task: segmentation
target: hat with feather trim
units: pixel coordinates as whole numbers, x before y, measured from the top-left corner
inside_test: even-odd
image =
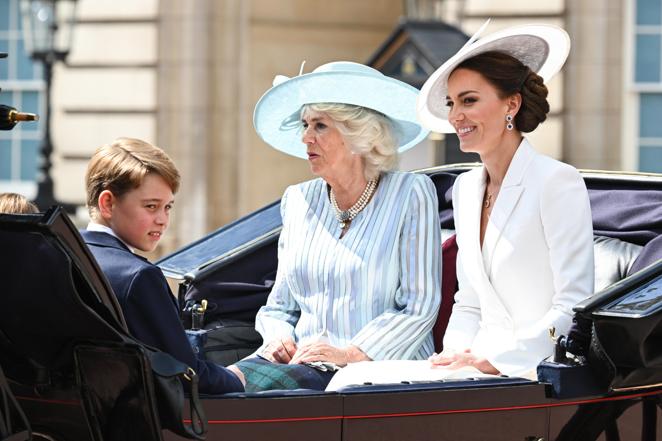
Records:
[[[424,84],[417,101],[417,113],[419,121],[426,127],[431,130],[442,133],[454,133],[454,129],[448,121],[447,92],[449,76],[459,64],[468,59],[479,54],[490,51],[502,52],[512,56],[520,61],[543,78],[546,83],[559,71],[567,59],[570,48],[570,39],[566,31],[556,26],[539,24],[510,27],[478,39],[479,35],[489,22],[489,19],[479,30],[460,50],[433,73]]]

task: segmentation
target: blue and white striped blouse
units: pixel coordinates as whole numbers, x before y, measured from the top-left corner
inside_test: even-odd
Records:
[[[281,201],[283,224],[278,251],[279,261],[276,279],[266,305],[261,308],[256,318],[256,328],[267,343],[277,338],[291,337],[300,344],[322,339],[335,347],[357,346],[372,359],[424,359],[432,353],[434,348],[431,330],[436,318],[440,301],[441,248],[437,198],[434,185],[427,176],[400,172],[383,173],[375,194],[364,210],[357,215],[343,238],[339,240],[341,229],[329,201],[327,185],[321,178],[292,186],[287,189]]]

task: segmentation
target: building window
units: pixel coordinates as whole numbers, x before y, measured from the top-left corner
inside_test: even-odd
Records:
[[[44,99],[43,100],[44,84],[40,65],[32,61],[24,49],[19,0],[0,0],[0,52],[8,52],[8,58],[0,59],[0,103],[14,107],[22,111],[43,115]],[[42,136],[41,125],[37,123],[21,123],[10,131],[0,131],[0,192],[7,191],[18,192],[33,198],[36,191],[37,160],[39,147]]]
[[[659,117],[662,113],[662,0],[636,0],[634,48],[634,75],[635,87],[639,94],[639,121],[638,136],[639,170],[647,172],[662,172],[662,126],[659,122]]]

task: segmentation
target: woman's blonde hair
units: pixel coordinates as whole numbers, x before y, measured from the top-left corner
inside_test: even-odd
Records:
[[[15,193],[0,193],[0,213],[15,214],[30,214],[39,212],[37,206],[29,201],[22,195]]]
[[[393,125],[388,117],[374,110],[359,106],[335,103],[319,103],[303,105],[301,112],[302,117],[309,111],[326,114],[336,123],[335,127],[339,130],[349,147],[351,151],[362,156],[365,164],[364,173],[367,180],[375,179],[382,172],[391,170],[396,167],[398,158],[398,138]]]

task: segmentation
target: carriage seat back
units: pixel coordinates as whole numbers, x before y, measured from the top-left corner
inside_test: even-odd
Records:
[[[449,235],[442,233],[442,237],[447,236],[442,244],[442,269],[441,300],[439,310],[436,321],[433,327],[433,335],[435,352],[439,353],[443,348],[443,337],[449,322],[454,302],[454,297],[458,287],[456,272],[456,261],[458,249],[455,235],[453,231]]]
[[[614,238],[596,235],[594,238],[594,251],[595,277],[594,292],[597,293],[626,277],[629,273],[635,261],[641,252],[642,246],[627,242]]]

